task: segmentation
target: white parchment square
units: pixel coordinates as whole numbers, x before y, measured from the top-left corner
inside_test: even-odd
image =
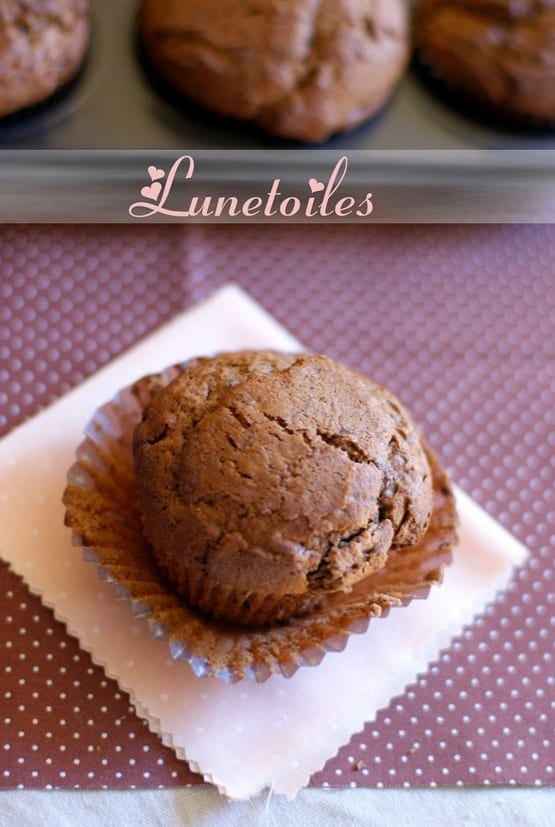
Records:
[[[429,598],[391,611],[385,620],[373,621],[365,635],[353,635],[344,653],[328,655],[317,668],[301,668],[290,680],[277,675],[260,685],[246,680],[230,686],[214,678],[196,678],[187,663],[170,659],[167,644],[151,637],[146,622],[133,619],[129,603],[116,601],[113,585],[99,582],[95,567],[83,562],[71,543],[70,532],[64,525],[64,509],[61,499],[68,471],[85,426],[95,409],[136,378],[192,356],[245,348],[299,349],[299,343],[270,316],[236,286],[226,286],[197,307],[177,317],[0,441],[0,554],[80,642],[130,696],[140,715],[183,758],[232,798],[251,797],[267,786],[291,797],[356,732],[409,683],[508,582],[514,566],[525,560],[526,549],[460,490],[456,491],[460,518],[460,543],[442,586],[433,588]]]

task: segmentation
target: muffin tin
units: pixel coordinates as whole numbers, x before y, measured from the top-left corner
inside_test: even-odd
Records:
[[[300,145],[274,138],[253,126],[218,117],[182,99],[177,99],[157,83],[142,62],[138,43],[136,21],[138,0],[92,0],[93,32],[89,54],[80,76],[67,88],[42,105],[0,120],[0,149],[183,149],[286,149]],[[325,149],[373,150],[468,149],[555,149],[555,132],[515,132],[485,124],[464,115],[436,96],[411,67],[388,105],[375,117],[350,133],[338,136],[325,144]]]

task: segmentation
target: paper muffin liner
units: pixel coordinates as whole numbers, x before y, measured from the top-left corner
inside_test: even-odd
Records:
[[[304,614],[319,605],[321,598],[320,594],[294,595],[257,594],[252,591],[241,590],[218,583],[212,584],[208,575],[194,571],[185,571],[173,580],[179,593],[183,596],[187,603],[216,618],[222,618],[242,626],[260,626],[283,621],[295,614]]]
[[[276,672],[290,678],[300,666],[316,666],[327,653],[344,649],[350,634],[366,632],[371,618],[384,617],[391,608],[405,606],[414,598],[426,598],[431,587],[441,582],[443,567],[451,562],[452,548],[456,541],[456,512],[454,498],[448,479],[431,450],[424,444],[432,472],[434,493],[433,513],[428,531],[418,545],[390,550],[386,567],[362,580],[349,593],[335,593],[323,598],[318,607],[308,614],[260,630],[211,619],[189,607],[168,582],[159,567],[143,534],[132,452],[133,431],[150,399],[182,370],[184,366],[173,366],[159,374],[146,377],[119,392],[115,398],[97,410],[85,431],[85,439],[77,451],[77,460],[68,473],[68,482],[63,499],[66,506],[66,524],[72,528],[74,545],[81,547],[84,559],[97,565],[100,579],[114,582],[118,598],[130,600],[134,616],[147,618],[152,635],[167,640],[173,658],[188,661],[197,677],[212,675],[231,683],[247,677],[262,682]]]

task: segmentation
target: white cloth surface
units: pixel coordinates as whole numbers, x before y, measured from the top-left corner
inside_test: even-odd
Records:
[[[247,801],[227,801],[212,788],[198,788],[157,791],[39,792],[21,791],[0,793],[0,827],[143,827],[262,827],[447,827],[552,827],[555,808],[555,788],[533,788],[387,789],[303,789],[292,802],[275,795],[261,795]]]

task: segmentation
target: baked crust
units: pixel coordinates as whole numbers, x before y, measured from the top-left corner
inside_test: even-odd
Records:
[[[256,122],[271,133],[306,142],[323,141],[334,133],[350,129],[377,111],[390,95],[406,66],[409,54],[407,12],[404,0],[187,0],[142,0],[141,31],[147,58],[157,73],[183,94],[218,113]]]
[[[81,64],[88,44],[90,29],[87,0],[3,0],[0,6],[0,117],[43,101],[73,78]]]
[[[385,565],[390,548],[414,545],[426,532],[432,509],[432,486],[429,466],[416,429],[397,400],[383,388],[323,356],[294,356],[263,352],[244,352],[195,361],[154,398],[134,435],[134,456],[145,530],[159,564],[186,601],[211,615],[239,622],[266,622],[311,610],[323,594],[349,590],[357,582]]]
[[[414,39],[420,62],[432,76],[465,103],[473,103],[503,119],[531,125],[555,126],[555,7],[551,0],[518,0],[512,3],[505,0],[422,0],[416,10],[414,21]]]

